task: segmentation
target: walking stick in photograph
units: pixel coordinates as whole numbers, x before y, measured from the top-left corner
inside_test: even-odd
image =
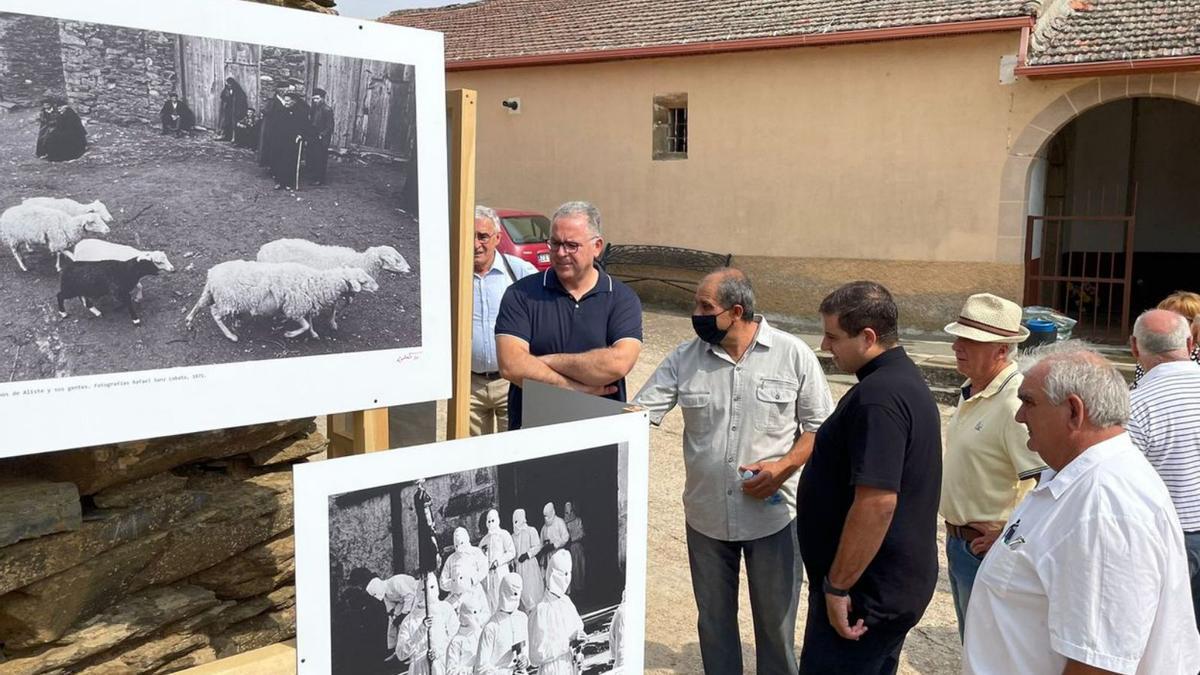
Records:
[[[299,146],[296,158],[295,178],[294,187],[296,191],[299,191],[300,183],[300,173],[301,165],[305,144],[302,138],[298,137],[296,142]]]
[[[426,577],[425,586],[426,614],[425,622],[427,634],[426,657],[430,673],[434,673],[434,664],[432,638],[432,614],[434,603],[439,600],[438,596],[436,576],[433,572],[429,572]]]

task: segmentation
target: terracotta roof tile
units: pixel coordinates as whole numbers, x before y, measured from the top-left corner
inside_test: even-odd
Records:
[[[1032,65],[1118,61],[1200,55],[1200,3],[1195,0],[1055,0],[1042,11],[1032,36],[1028,62]]]
[[[380,19],[386,22],[445,32],[447,62],[713,42],[939,24],[1023,16],[1023,0],[689,0],[677,1],[645,0],[483,0],[440,8],[398,11]]]

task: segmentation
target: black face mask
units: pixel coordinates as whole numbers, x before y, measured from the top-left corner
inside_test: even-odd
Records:
[[[717,323],[717,318],[729,311],[728,309],[715,315],[693,315],[691,318],[694,331],[701,340],[713,345],[719,345],[727,335],[728,329],[719,329]]]

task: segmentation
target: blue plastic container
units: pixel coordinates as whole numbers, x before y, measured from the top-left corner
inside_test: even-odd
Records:
[[[1039,319],[1033,319],[1024,323],[1026,327],[1030,332],[1029,337],[1021,343],[1020,348],[1025,350],[1037,347],[1046,344],[1054,343],[1057,339],[1057,327],[1053,322]]]

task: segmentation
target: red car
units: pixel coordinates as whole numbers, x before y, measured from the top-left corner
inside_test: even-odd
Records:
[[[497,247],[500,252],[518,257],[535,266],[539,272],[550,268],[550,253],[548,243],[551,223],[548,218],[538,212],[509,209],[495,209],[501,220],[501,240]]]

